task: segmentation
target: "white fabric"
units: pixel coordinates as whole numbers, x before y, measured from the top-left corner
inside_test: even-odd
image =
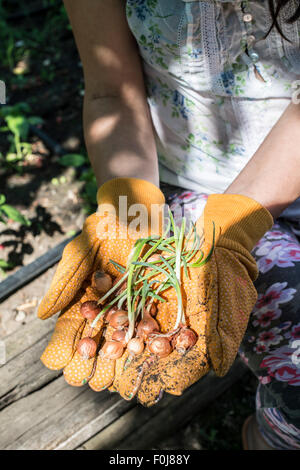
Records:
[[[271,19],[267,0],[238,1],[190,0],[127,0],[127,16],[129,25],[138,43],[143,64],[149,104],[155,131],[160,168],[160,180],[203,193],[222,193],[241,171],[289,104],[293,91],[292,85],[300,76],[300,20],[290,25],[283,20],[291,14],[299,3],[295,0],[286,6],[278,19],[283,32],[292,42],[285,41],[274,27],[270,34],[264,38],[271,24]],[[285,216],[300,217],[300,200],[285,212]]]

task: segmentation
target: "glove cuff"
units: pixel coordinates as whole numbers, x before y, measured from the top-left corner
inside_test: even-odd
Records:
[[[97,199],[98,205],[107,204],[113,205],[117,213],[119,213],[120,203],[120,197],[124,195],[127,199],[127,209],[134,204],[143,204],[147,209],[147,211],[151,212],[151,207],[154,203],[160,205],[165,203],[165,197],[159,188],[150,182],[148,181],[136,178],[129,178],[121,177],[112,179],[103,184],[98,190],[97,195]]]
[[[250,252],[263,235],[273,226],[273,218],[269,211],[256,201],[246,196],[231,194],[214,194],[209,196],[204,211],[204,215],[205,229],[208,230],[207,222],[214,222],[216,234],[216,245],[222,246],[225,240],[241,246],[245,249]]]
[[[148,181],[135,178],[115,178],[104,183],[99,189],[97,195],[97,200],[99,205],[97,213],[103,216],[106,212],[111,218],[109,224],[111,232],[115,220],[119,229],[125,230],[126,236],[133,239],[161,233],[163,225],[165,198],[163,194],[159,188]]]

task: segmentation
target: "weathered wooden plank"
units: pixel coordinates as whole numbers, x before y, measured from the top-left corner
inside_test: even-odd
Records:
[[[169,434],[170,430],[174,431],[227,388],[242,375],[245,366],[239,363],[234,366],[227,376],[221,379],[210,374],[189,389],[180,397],[165,396],[159,404],[149,409],[121,399],[118,395],[107,392],[96,393],[87,387],[71,387],[60,377],[42,388],[10,405],[1,411],[0,428],[0,449],[72,449],[76,448],[89,449],[95,448],[104,449],[142,449],[150,446],[155,439],[164,437]],[[139,439],[129,437],[138,435]]]
[[[37,319],[37,307],[40,302],[46,293],[52,281],[57,265],[54,266],[22,288],[2,302],[0,304],[0,314],[1,318],[0,331],[0,339],[12,337],[13,333],[18,331],[17,337],[18,341],[14,342],[17,346],[27,338],[30,333],[30,329],[25,329],[26,333],[23,338],[22,332],[27,325],[35,320],[35,322],[32,326],[36,325],[35,332],[39,328],[44,329],[47,323],[51,322],[51,319],[43,321]],[[28,300],[33,300],[34,296],[36,296],[37,306],[26,311],[25,323],[20,324],[16,320],[16,309]]]
[[[26,395],[38,389],[62,373],[58,371],[51,371],[44,366],[40,361],[40,357],[48,342],[52,334],[55,318],[44,322],[38,319],[36,319],[24,326],[22,330],[17,331],[3,339],[6,347],[6,363],[0,367],[1,380],[0,383],[0,410],[6,406]]]
[[[36,449],[42,450],[51,449],[74,449],[87,440],[125,412],[135,404],[121,399],[118,395],[107,392],[93,392],[88,386],[80,387],[71,387],[65,383],[62,376],[40,390],[24,398],[4,409],[1,413],[0,438],[0,448],[13,450]],[[5,436],[4,429],[9,424],[9,431]]]
[[[168,395],[156,406],[148,409],[124,400],[117,395],[107,392],[95,393],[87,386],[78,388],[68,386],[62,377],[57,378],[59,371],[50,371],[44,367],[39,358],[50,337],[56,318],[45,322],[36,319],[5,339],[8,362],[0,368],[1,379],[0,384],[0,406],[5,407],[0,414],[0,449],[76,449],[109,448],[132,449],[149,447],[154,439],[168,435],[170,429],[174,430],[183,424],[185,419],[189,419],[209,402],[213,400],[242,374],[244,366],[238,361],[226,377],[221,379],[210,374],[185,392],[182,397],[173,397]],[[138,433],[144,437],[137,442],[131,435]]]
[[[118,396],[112,397],[112,393],[111,396],[107,396],[106,408],[100,415],[98,411],[96,416],[88,422],[86,423],[84,427],[76,429],[71,436],[64,440],[54,448],[57,450],[71,450],[81,446],[86,440],[87,436],[90,438],[119,418],[130,409],[135,406],[136,406],[134,402],[131,403],[122,399]],[[54,424],[53,431],[55,431],[55,422]]]
[[[62,373],[59,371],[51,371],[44,366],[40,360],[40,356],[47,345],[50,338],[50,333],[33,345],[21,354],[17,356],[6,364],[1,367],[0,394],[0,410],[15,401],[38,389]]]
[[[26,266],[21,268],[13,274],[9,276],[3,281],[0,284],[0,301],[4,300],[14,292],[15,292],[19,289],[44,272],[60,260],[64,248],[74,237],[74,236],[66,239],[53,248],[43,255],[39,257],[34,261]],[[75,236],[78,235],[79,231]]]
[[[167,394],[163,398],[160,403],[150,408],[145,408],[140,405],[136,406],[81,446],[80,450],[111,449],[117,449],[121,450],[148,449],[159,440],[168,436],[184,425],[242,376],[244,372],[248,369],[241,360],[237,359],[233,366],[225,377],[220,378],[211,372],[191,387],[185,391],[183,395],[179,397],[175,397]]]
[[[86,387],[74,388],[65,383],[63,377],[54,380],[62,372],[49,370],[40,362],[40,357],[50,338],[56,318],[45,322],[36,319],[26,325],[20,330],[5,338],[7,353],[7,363],[0,368],[1,373],[0,390],[0,409],[3,408],[0,414],[0,447],[5,449],[8,444],[11,448],[30,449],[51,449],[56,447],[72,449],[80,445],[113,421],[135,404],[122,400],[117,394],[97,393]]]
[[[57,316],[55,316],[47,320],[43,321],[37,318],[34,320],[21,327],[15,332],[8,336],[2,339],[5,345],[6,357],[6,364],[11,360],[28,349],[34,344],[36,343],[47,334],[53,331]],[[0,368],[0,373],[2,373],[1,366]]]
[[[3,409],[0,414],[0,449],[4,449],[8,445],[12,444],[26,432],[32,430],[41,422],[47,423],[47,420],[51,415],[65,406],[77,396],[83,393],[83,388],[72,387],[68,386],[63,377],[58,378],[41,389],[13,403],[9,406]]]

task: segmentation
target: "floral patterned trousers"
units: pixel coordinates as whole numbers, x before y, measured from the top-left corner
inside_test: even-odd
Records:
[[[299,224],[279,218],[270,231],[266,233],[254,248],[252,253],[258,265],[259,275],[255,283],[258,294],[258,299],[249,320],[248,327],[239,351],[241,357],[259,380],[256,396],[256,417],[261,432],[267,442],[276,449],[300,449],[300,243],[297,237],[300,233]],[[196,221],[203,209],[207,198],[206,194],[187,191],[181,188],[162,183],[161,188],[165,195],[168,203],[176,218],[180,219],[184,215],[191,220]]]

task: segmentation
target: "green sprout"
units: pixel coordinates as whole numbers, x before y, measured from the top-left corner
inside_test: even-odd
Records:
[[[164,291],[174,287],[176,292],[178,305],[175,326],[166,336],[173,334],[180,326],[185,324],[185,315],[182,294],[182,267],[187,278],[189,268],[198,268],[204,266],[211,258],[215,244],[215,226],[213,222],[213,236],[211,249],[205,258],[201,247],[204,241],[197,231],[194,223],[185,238],[186,220],[183,216],[181,227],[177,227],[173,216],[170,210],[167,228],[161,237],[157,236],[137,239],[128,258],[126,269],[115,261],[109,260],[122,275],[118,282],[97,302],[101,305],[127,280],[127,287],[106,305],[102,309],[90,326],[95,327],[99,319],[116,303],[119,309],[127,299],[129,327],[126,336],[126,342],[132,338],[137,318],[144,313],[145,307],[149,311],[154,300],[161,302],[167,301],[162,296]],[[148,261],[149,256],[158,251],[160,252],[159,259]],[[199,251],[201,253],[196,260],[192,261]],[[171,228],[173,236],[167,236]],[[191,240],[191,248],[188,248]],[[161,251],[166,255],[162,256]]]

